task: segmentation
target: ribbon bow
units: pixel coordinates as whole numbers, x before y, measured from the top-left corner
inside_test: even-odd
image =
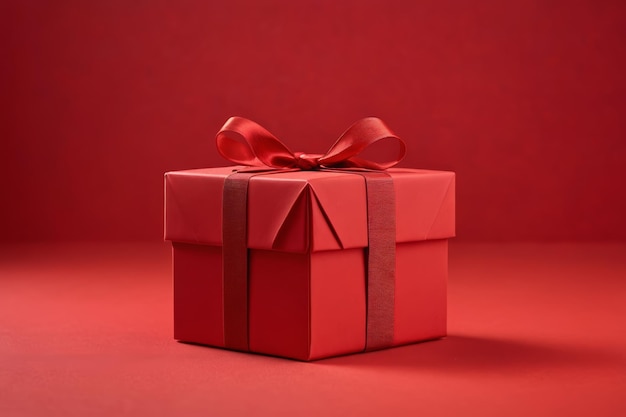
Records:
[[[283,170],[309,170],[346,168],[354,174],[363,176],[366,186],[368,221],[366,350],[373,350],[391,346],[393,342],[395,261],[395,200],[393,183],[390,175],[382,171],[395,165],[403,158],[406,150],[404,142],[391,131],[380,119],[372,117],[361,119],[348,128],[331,147],[326,154],[307,154],[300,152],[293,153],[278,139],[263,127],[252,121],[241,117],[230,117],[216,136],[218,152],[227,159],[237,164],[262,168],[258,170],[236,170],[225,179],[223,195],[223,250],[224,345],[229,348],[246,351],[250,349],[248,331],[247,234],[247,198],[248,182],[252,176],[269,174]],[[362,152],[381,141],[397,145],[397,154],[395,158],[379,161],[358,157]],[[391,148],[384,147],[384,153]]]
[[[300,152],[291,152],[282,142],[266,129],[253,121],[240,117],[230,117],[218,133],[216,138],[218,151],[225,158],[240,165],[289,169],[314,170],[322,168],[358,168],[374,170],[384,170],[393,166],[400,162],[405,155],[406,149],[404,142],[391,131],[382,120],[374,117],[363,118],[348,128],[330,148],[325,154],[308,154]],[[384,141],[386,147],[397,145],[397,156],[388,160],[376,161],[359,157],[361,153],[374,144]]]

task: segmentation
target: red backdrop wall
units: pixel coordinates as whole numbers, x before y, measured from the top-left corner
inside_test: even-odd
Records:
[[[350,123],[363,116],[378,115],[409,143],[409,152],[402,166],[456,170],[458,234],[462,239],[626,239],[625,159],[626,155],[626,3],[622,1],[387,1],[167,1],[3,0],[0,12],[3,56],[1,69],[2,96],[0,240],[104,239],[160,239],[162,232],[162,174],[169,170],[228,164],[215,151],[212,137],[229,115],[246,116],[264,125],[295,150],[323,152]]]

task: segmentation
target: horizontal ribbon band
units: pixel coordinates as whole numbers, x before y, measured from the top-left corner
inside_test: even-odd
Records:
[[[223,275],[224,301],[224,338],[226,347],[238,350],[249,350],[248,321],[247,215],[247,191],[250,178],[255,175],[269,174],[286,170],[339,170],[363,176],[365,181],[368,216],[367,282],[366,350],[374,350],[390,346],[393,342],[395,275],[395,197],[392,179],[384,170],[397,164],[404,156],[406,149],[404,142],[393,133],[381,120],[373,117],[362,119],[346,130],[325,154],[308,154],[291,152],[281,141],[257,123],[241,117],[231,117],[217,134],[217,146],[220,154],[234,163],[251,167],[234,173],[226,178],[223,199]],[[362,153],[378,143],[388,148],[396,146],[397,156],[387,160],[376,161],[361,157]]]

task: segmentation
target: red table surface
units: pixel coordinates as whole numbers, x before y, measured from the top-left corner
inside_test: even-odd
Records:
[[[1,247],[0,260],[0,416],[168,415],[375,416],[383,415],[618,416],[626,413],[626,244],[452,244],[450,254],[449,305],[449,337],[442,340],[366,354],[354,355],[307,363],[178,343],[172,339],[172,295],[170,250],[168,244],[153,243],[121,244],[33,244]]]

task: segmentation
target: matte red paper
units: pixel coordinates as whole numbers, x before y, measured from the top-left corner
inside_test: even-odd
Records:
[[[249,349],[254,352],[307,360],[363,351],[366,347],[366,253],[368,242],[367,204],[364,177],[348,172],[296,171],[253,176],[249,181],[247,214],[248,280],[248,325]],[[446,333],[447,238],[454,235],[454,174],[450,172],[402,169],[389,169],[396,197],[396,268],[392,346],[443,337]],[[174,264],[175,338],[184,341],[224,347],[222,260],[222,199],[224,183],[235,167],[224,167],[171,172],[166,175],[166,239],[173,241]]]

